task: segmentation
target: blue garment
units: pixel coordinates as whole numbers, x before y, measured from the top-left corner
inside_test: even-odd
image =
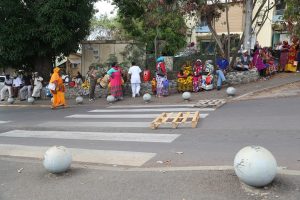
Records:
[[[223,58],[218,58],[217,61],[217,65],[218,65],[220,69],[224,70],[228,68],[229,63],[227,59]]]
[[[106,73],[111,76],[112,74],[113,73],[119,71],[113,68],[112,68]]]
[[[226,80],[226,79],[222,70],[216,70],[217,78],[218,76],[217,83],[217,87],[221,87],[222,86],[222,82]]]
[[[156,61],[159,62],[164,62],[164,57],[160,56],[161,57],[158,57]]]

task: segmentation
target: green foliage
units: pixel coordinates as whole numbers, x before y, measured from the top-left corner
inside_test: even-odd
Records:
[[[143,67],[145,63],[145,47],[143,43],[137,43],[133,44],[128,44],[125,48],[123,52],[121,53],[123,57],[124,63],[121,64],[126,68],[130,67],[130,64],[133,62],[137,63],[139,66]]]
[[[113,2],[118,8],[119,20],[123,27],[133,38],[135,40],[143,42],[147,44],[147,50],[150,54],[154,52],[154,42],[155,38],[163,43],[165,45],[160,45],[160,53],[167,55],[172,55],[180,49],[186,45],[186,27],[184,19],[180,12],[178,12],[178,4],[171,1],[162,2],[155,0],[138,0],[134,1],[122,0],[113,0]]]
[[[286,0],[287,7],[286,8],[285,13],[284,11],[284,16],[288,23],[290,29],[292,33],[300,37],[300,5],[299,0]]]
[[[97,0],[83,0],[79,1],[73,0],[41,0],[37,1],[33,0],[0,0],[0,63],[12,66],[23,64],[33,64],[35,59],[38,57],[45,57],[51,60],[54,56],[63,54],[66,55],[77,50],[79,42],[84,39],[89,32],[90,19],[93,14],[93,3]]]
[[[106,62],[107,62],[107,64],[111,65],[113,63],[117,63],[118,61],[118,59],[115,54],[110,54],[109,57]]]
[[[91,20],[91,29],[93,36],[92,34],[93,39],[104,40],[127,40],[128,36],[126,34],[124,29],[123,28],[121,23],[120,25],[118,18],[116,17],[109,18],[107,15],[102,15],[98,17],[94,16]]]

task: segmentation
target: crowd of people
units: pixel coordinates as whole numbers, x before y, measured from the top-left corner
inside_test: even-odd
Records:
[[[293,37],[290,45],[285,41],[277,45],[274,49],[266,47],[262,48],[257,42],[253,51],[241,50],[240,54],[235,63],[233,70],[236,71],[247,71],[256,68],[262,80],[266,80],[276,73],[281,72],[299,72],[300,68],[300,55],[299,38]],[[177,77],[178,92],[183,92],[187,91],[194,92],[198,92],[202,90],[210,90],[214,88],[213,82],[215,78],[216,80],[217,89],[220,90],[223,84],[226,80],[225,76],[228,71],[229,62],[222,53],[221,56],[216,60],[214,68],[212,60],[208,60],[203,63],[200,59],[196,60],[193,65],[183,65],[180,71],[178,72]]]
[[[246,71],[255,68],[257,69],[262,79],[266,79],[276,72],[294,72],[299,71],[300,64],[299,39],[293,36],[291,44],[286,41],[277,44],[274,49],[265,47],[263,49],[257,42],[253,51],[241,50],[241,54],[236,61],[234,66],[234,70],[239,71]],[[122,100],[124,92],[124,83],[127,79],[130,80],[131,89],[133,98],[140,96],[142,69],[134,61],[126,74],[117,63],[112,63],[109,68],[105,73],[101,72],[94,66],[91,65],[84,82],[82,75],[78,72],[76,76],[72,78],[73,86],[78,87],[83,87],[88,86],[89,92],[89,97],[90,101],[95,101],[95,89],[97,84],[103,88],[108,89],[108,94],[112,95],[117,100]],[[214,82],[216,82],[217,90],[221,89],[223,83],[226,82],[226,73],[228,72],[229,62],[223,53],[215,62],[208,60],[204,62],[198,58],[193,64],[187,64],[182,66],[177,75],[177,88],[178,92],[183,92],[187,91],[194,92],[198,92],[202,90],[210,90],[214,88]],[[23,101],[30,97],[40,98],[43,85],[43,78],[36,72],[32,73],[22,72],[18,72],[11,77],[8,73],[5,78],[4,86],[1,90],[0,100],[3,101],[7,92],[9,97],[18,98]],[[47,87],[49,94],[54,97],[52,108],[67,105],[64,98],[65,84],[70,84],[69,77],[62,75],[62,70],[56,66],[51,74],[51,78]],[[169,95],[169,83],[166,65],[164,61],[164,57],[161,56],[156,59],[155,76],[151,81],[152,91],[158,98]]]
[[[1,92],[0,100],[4,102],[7,91],[8,93],[8,97],[13,98],[19,98],[21,102],[22,101],[26,100],[28,97],[39,98],[41,97],[41,91],[43,86],[42,83],[43,79],[39,74],[38,72],[30,73],[21,71],[14,73],[11,77],[10,73],[5,75],[4,87],[2,88],[0,94]]]

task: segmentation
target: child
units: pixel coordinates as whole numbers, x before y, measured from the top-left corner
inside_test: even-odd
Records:
[[[156,83],[156,78],[154,77],[151,82],[152,90],[153,95],[156,95],[156,87],[157,81]]]
[[[178,92],[184,92],[185,90],[184,84],[185,82],[186,76],[183,71],[184,70],[180,70],[178,74],[177,75],[177,88]]]

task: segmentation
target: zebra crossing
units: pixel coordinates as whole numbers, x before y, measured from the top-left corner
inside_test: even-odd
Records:
[[[0,121],[0,124],[4,124],[9,123],[12,121]]]
[[[92,141],[101,144],[104,142],[112,142],[136,144],[143,143],[162,145],[167,145],[180,138],[181,134],[175,134],[159,132],[149,130],[150,122],[162,112],[201,111],[200,118],[205,118],[215,109],[209,108],[194,108],[190,105],[185,105],[153,105],[111,106],[105,109],[89,110],[82,114],[73,114],[65,116],[60,121],[49,121],[38,123],[33,130],[11,130],[0,134],[0,156],[24,157],[42,159],[45,151],[51,146],[56,145],[54,141],[68,141],[68,143],[76,141]],[[80,147],[76,148],[68,148],[72,153],[74,161],[86,163],[129,166],[139,167],[144,165],[156,156],[158,152],[142,152],[141,149],[132,149],[124,151],[118,148],[116,144],[113,149],[94,149],[88,146],[85,148]],[[41,146],[35,146],[23,144],[1,144],[1,139],[8,138],[18,140],[28,140],[32,139],[37,140],[49,140],[49,145]],[[80,128],[94,128],[93,131],[80,131]],[[108,128],[112,131],[103,131],[103,128]],[[123,130],[118,132],[116,128]],[[1,120],[0,123],[6,123]],[[72,131],[73,128],[78,131]],[[59,127],[58,131],[55,127]]]

